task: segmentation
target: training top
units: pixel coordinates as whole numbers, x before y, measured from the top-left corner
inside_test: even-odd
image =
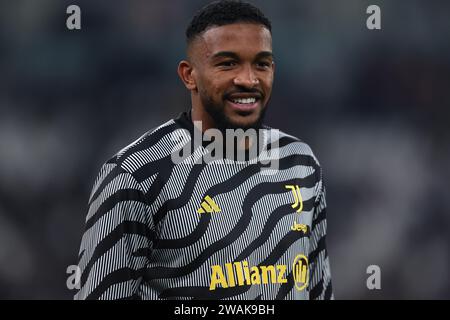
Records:
[[[192,122],[189,112],[184,112],[177,117],[148,132],[104,163],[96,179],[91,193],[79,255],[78,267],[81,275],[75,299],[175,299],[274,300],[333,299],[329,259],[326,247],[326,195],[321,166],[309,146],[297,138],[267,126],[261,126],[257,133],[261,142],[255,157],[240,159],[223,154],[220,158],[212,159],[211,141],[197,143],[196,133],[202,133]],[[177,151],[180,157],[173,159]]]

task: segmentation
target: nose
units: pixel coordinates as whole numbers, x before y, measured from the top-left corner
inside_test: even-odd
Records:
[[[259,84],[259,80],[256,76],[251,66],[247,66],[242,68],[242,69],[233,80],[234,84],[234,85],[248,88],[252,88]]]

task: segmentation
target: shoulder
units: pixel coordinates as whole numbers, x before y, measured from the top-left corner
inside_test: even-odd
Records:
[[[319,161],[310,145],[302,139],[293,135],[287,133],[281,130],[267,126],[264,126],[264,129],[268,130],[269,134],[268,145],[269,143],[272,147],[277,147],[281,149],[279,150],[285,149],[285,152],[292,154],[297,154],[309,158],[314,162],[315,166],[320,167]]]
[[[269,130],[272,141],[272,148],[277,147],[279,148],[280,157],[292,155],[299,157],[299,163],[308,166],[313,170],[311,172],[314,177],[315,182],[314,193],[316,196],[316,201],[323,192],[324,191],[323,174],[323,169],[319,161],[310,145],[298,137],[288,134],[280,130],[265,126],[265,129]],[[273,145],[275,141],[275,146]]]
[[[122,170],[132,174],[144,166],[154,163],[156,164],[160,163],[170,155],[178,141],[175,137],[180,131],[184,131],[184,129],[180,127],[174,119],[172,119],[146,132],[133,142],[122,148],[105,163],[108,164],[113,164],[120,170]]]

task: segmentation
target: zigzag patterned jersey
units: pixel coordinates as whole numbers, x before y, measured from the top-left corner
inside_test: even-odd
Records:
[[[185,112],[146,134],[120,152],[102,166],[91,193],[85,229],[79,254],[79,267],[81,271],[80,287],[75,299],[213,299],[238,300],[261,299],[333,299],[329,261],[326,248],[326,199],[321,167],[309,146],[298,139],[277,130],[277,135],[270,134],[276,129],[263,126],[264,148],[269,151],[265,156],[278,163],[278,167],[270,172],[256,159],[235,160],[226,158],[210,162],[196,161],[210,151],[203,144],[195,145],[192,138],[195,129],[189,114]],[[176,164],[170,156],[181,145],[192,144],[192,151],[184,161]]]

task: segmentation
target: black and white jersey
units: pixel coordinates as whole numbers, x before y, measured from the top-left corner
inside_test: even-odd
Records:
[[[321,167],[309,146],[301,140],[269,127],[262,127],[264,157],[278,164],[276,169],[270,169],[257,158],[239,160],[226,157],[212,161],[200,161],[210,151],[204,143],[194,144],[192,139],[196,129],[187,112],[149,132],[121,151],[103,165],[94,184],[89,201],[89,209],[79,255],[79,267],[81,271],[80,287],[75,299],[223,299],[227,300],[274,299],[333,299],[329,261],[326,248],[326,198]],[[187,145],[192,146],[191,151],[179,162],[173,160],[173,152]]]

